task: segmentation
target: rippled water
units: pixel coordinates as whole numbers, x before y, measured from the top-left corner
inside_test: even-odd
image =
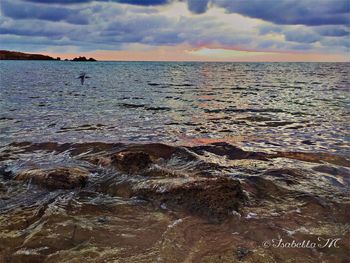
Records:
[[[236,142],[242,140],[242,145],[263,148],[272,148],[316,150],[348,153],[349,133],[349,63],[197,63],[101,62],[95,63],[0,61],[1,77],[1,143],[5,144],[14,141],[59,141],[64,142],[109,141],[149,141],[177,143],[183,144],[198,139],[217,139]],[[82,86],[77,78],[81,72],[86,72],[90,77]]]
[[[292,260],[299,262],[345,262],[350,256],[350,150],[349,143],[350,63],[206,63],[116,62],[0,61],[0,262],[285,262]],[[267,247],[265,242],[281,238],[285,241],[311,241],[319,244],[328,238],[340,238],[339,247],[290,249]],[[83,71],[89,76],[82,86],[78,77]]]

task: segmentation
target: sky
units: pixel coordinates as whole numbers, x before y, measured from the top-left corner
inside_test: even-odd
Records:
[[[63,58],[71,58],[82,55],[102,60],[162,61],[345,61],[350,62],[350,0],[172,0],[101,0],[97,1],[87,0],[0,0],[0,49],[46,54]]]

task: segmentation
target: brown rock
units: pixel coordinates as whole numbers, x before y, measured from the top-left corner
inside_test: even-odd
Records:
[[[70,189],[78,187],[83,187],[87,183],[89,172],[85,170],[78,168],[71,168],[59,167],[61,168],[47,169],[48,170],[42,169],[34,169],[22,172],[18,174],[15,178],[17,180],[30,180],[34,183],[51,189]]]
[[[122,181],[112,182],[106,181],[108,182],[102,182],[96,185],[96,187],[97,191],[102,192],[105,194],[107,194],[112,196],[116,196],[124,198],[129,198],[133,196],[134,196],[133,185],[134,184],[130,181]]]
[[[220,221],[231,215],[233,210],[239,211],[240,205],[247,199],[243,192],[239,181],[226,178],[200,178],[202,179],[187,183],[178,185],[165,191],[158,191],[153,187],[143,189],[139,189],[136,195],[150,200],[160,204],[166,204],[167,207],[175,209],[183,209],[193,214],[206,217],[212,220],[216,220]]]
[[[110,166],[112,162],[112,160],[108,157],[101,157],[98,156],[90,158],[89,157],[88,161],[93,164],[103,166]]]
[[[273,181],[262,177],[263,176],[250,176],[244,186],[245,190],[253,194],[259,199],[261,199],[278,198],[287,194],[288,190],[278,185]]]
[[[168,145],[156,143],[151,143],[153,144],[148,144],[132,145],[127,149],[130,151],[135,151],[133,152],[140,151],[149,154],[150,158],[153,160],[161,158],[165,159],[169,159],[178,149],[174,147]]]
[[[317,163],[322,163],[326,162],[337,165],[346,167],[350,167],[350,160],[348,157],[340,155],[325,153],[321,153],[295,152],[278,152],[274,155],[271,155],[272,158],[276,158],[280,157],[299,160],[301,161]]]
[[[303,179],[307,177],[307,171],[299,170],[301,169],[281,168],[276,168],[272,169],[267,169],[264,173],[264,175],[272,176],[274,180],[281,182],[283,182],[288,185],[292,185],[299,184],[301,179]]]
[[[190,149],[196,153],[202,155],[206,153],[207,152],[212,153],[219,156],[227,156],[225,157],[231,160],[250,159],[263,160],[267,160],[268,155],[264,153],[260,152],[255,152],[245,151],[233,145],[223,142],[218,142],[207,145],[196,146],[191,148]]]
[[[116,166],[116,168],[122,171],[127,173],[132,174],[138,173],[150,167],[151,164],[153,163],[149,154],[146,153],[141,151],[130,151],[126,152],[120,152],[111,157],[112,163],[112,165]]]

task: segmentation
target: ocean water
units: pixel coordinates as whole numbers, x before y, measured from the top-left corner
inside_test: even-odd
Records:
[[[350,256],[350,144],[349,119],[350,103],[350,63],[251,63],[109,62],[23,61],[0,61],[0,262],[252,262],[345,262]],[[293,241],[314,243],[315,247],[289,249],[276,246],[281,241],[284,245]],[[337,246],[324,247],[324,241],[330,238],[337,241]],[[82,85],[78,77],[82,72],[88,76]]]
[[[101,141],[106,142],[126,141],[133,142],[160,142],[185,144],[194,142],[198,139],[208,139],[239,142],[241,146],[268,149],[283,149],[334,152],[349,154],[349,69],[350,63],[190,63],[160,62],[108,62],[86,63],[39,61],[0,61],[1,80],[0,109],[0,140],[2,145],[12,142],[25,141],[41,142],[46,141],[73,142]],[[82,86],[77,76],[83,72],[90,76]]]

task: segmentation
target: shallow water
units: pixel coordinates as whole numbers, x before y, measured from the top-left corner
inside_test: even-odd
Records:
[[[349,96],[349,63],[211,63],[105,62],[90,63],[22,61],[0,61],[0,255],[0,262],[270,262],[345,262],[350,256],[350,223]],[[87,182],[71,189],[58,189],[54,182],[47,182],[51,169],[82,168],[88,175]],[[314,248],[284,248],[272,246],[271,242],[282,239],[287,242],[308,240],[318,245]],[[322,248],[323,241],[329,238],[340,238],[338,246]],[[27,171],[43,171],[45,179],[25,176]],[[78,76],[83,71],[90,77],[81,85]]]

